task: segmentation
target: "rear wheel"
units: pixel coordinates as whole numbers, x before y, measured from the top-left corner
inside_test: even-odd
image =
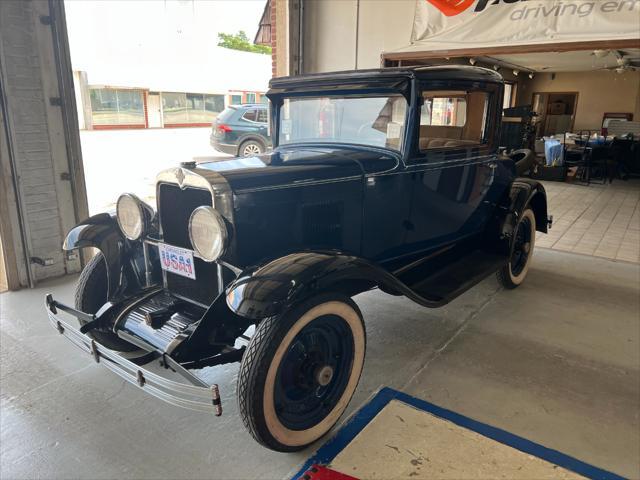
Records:
[[[251,156],[259,155],[264,153],[265,149],[263,145],[259,142],[254,140],[249,140],[242,143],[239,149],[240,156],[246,157]]]
[[[107,301],[108,286],[107,269],[107,265],[102,253],[98,253],[87,263],[82,272],[76,286],[75,297],[75,305],[78,310],[91,314],[95,314]],[[118,337],[114,332],[94,329],[86,334],[101,344],[110,349],[123,352],[137,351],[137,347]],[[85,324],[86,322],[79,320],[81,325]]]
[[[531,208],[526,208],[519,220],[515,230],[515,235],[512,244],[509,262],[497,272],[497,277],[500,283],[506,288],[513,289],[522,284],[526,277],[531,263],[535,244],[536,222],[534,213]]]
[[[258,325],[242,361],[238,381],[238,393],[239,409],[245,426],[257,441],[267,447],[279,451],[292,451],[301,450],[327,433],[339,419],[349,402],[357,386],[363,366],[365,353],[365,331],[361,313],[353,301],[347,297],[336,295],[323,295],[307,301],[282,315],[265,319]]]

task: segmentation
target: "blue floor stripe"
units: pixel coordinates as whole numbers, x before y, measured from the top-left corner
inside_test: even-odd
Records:
[[[310,458],[306,461],[300,470],[293,478],[297,479],[314,464],[328,465],[390,401],[394,399],[452,422],[463,427],[528,454],[532,455],[591,479],[606,480],[625,480],[621,476],[586,463],[575,458],[531,441],[519,436],[464,416],[401,392],[384,387],[342,427],[334,437],[329,440]]]

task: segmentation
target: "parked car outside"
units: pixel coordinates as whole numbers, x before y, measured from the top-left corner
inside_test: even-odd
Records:
[[[217,150],[231,155],[244,157],[262,154],[272,147],[268,132],[268,108],[266,104],[243,104],[229,106],[219,114],[212,124],[212,131],[210,137],[210,143]]]
[[[496,71],[474,67],[449,66],[367,70],[272,79],[269,92],[274,151],[263,155],[197,164],[191,162],[161,172],[157,178],[157,205],[155,209],[131,193],[120,196],[116,213],[95,215],[69,231],[63,250],[94,247],[101,251],[86,266],[77,285],[74,308],[46,296],[46,306],[52,325],[103,365],[150,394],[178,406],[221,415],[222,407],[217,385],[205,382],[196,373],[203,368],[241,361],[237,390],[239,412],[245,426],[258,442],[277,451],[299,451],[326,434],[340,418],[355,391],[364,365],[366,342],[364,317],[352,297],[375,287],[391,295],[402,295],[429,309],[443,306],[494,272],[506,290],[516,288],[524,282],[532,261],[536,232],[546,232],[550,224],[544,187],[539,182],[519,176],[534,156],[530,151],[518,151],[516,159],[498,154],[504,82]],[[77,317],[80,330],[62,320],[61,311]],[[415,335],[428,335],[429,325],[415,324]],[[167,375],[143,367],[159,361]],[[190,385],[167,378],[179,373]],[[230,117],[247,108],[233,107]]]

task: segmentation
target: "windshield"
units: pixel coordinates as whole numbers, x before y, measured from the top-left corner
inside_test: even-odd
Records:
[[[373,97],[309,97],[284,99],[281,109],[279,135],[279,146],[291,143],[303,143],[330,142],[349,143],[388,148],[401,151],[407,107],[406,99],[400,95]]]

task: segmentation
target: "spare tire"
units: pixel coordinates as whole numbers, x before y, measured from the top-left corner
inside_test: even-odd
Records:
[[[511,159],[515,164],[516,173],[519,177],[530,170],[534,166],[535,155],[533,151],[528,149],[521,149],[513,152],[509,155]]]

